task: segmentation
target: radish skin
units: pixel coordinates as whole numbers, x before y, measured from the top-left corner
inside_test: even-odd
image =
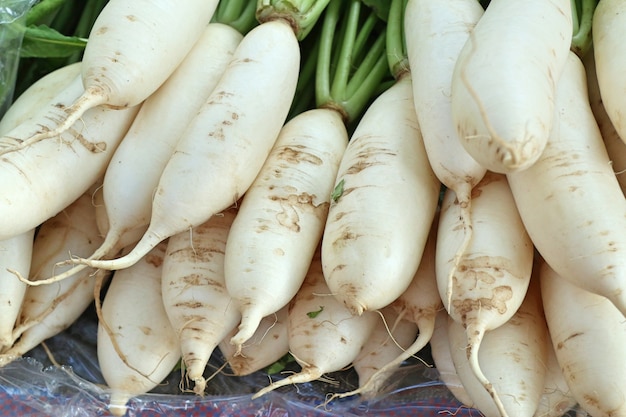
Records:
[[[565,277],[558,273],[545,261],[540,268],[542,290],[546,320],[555,354],[569,389],[581,408],[594,417],[622,416],[626,414],[626,353],[626,323],[620,311],[607,299],[578,287]]]
[[[365,112],[353,134],[340,164],[335,185],[343,183],[343,193],[331,202],[322,240],[321,252],[324,275],[331,293],[356,315],[382,308],[392,303],[408,288],[417,270],[437,207],[440,184],[432,171],[425,152],[414,109],[410,74],[406,74],[376,99]],[[403,211],[410,206],[418,215],[407,216]]]
[[[121,258],[110,260],[77,259],[76,262],[104,269],[121,269],[131,266],[156,245],[168,237],[200,225],[238,200],[247,190],[256,177],[276,140],[292,102],[298,77],[300,57],[299,45],[291,27],[285,21],[275,20],[256,26],[241,41],[219,82],[181,137],[161,176],[153,201],[149,228],[131,252]]]
[[[546,372],[544,390],[536,411],[533,417],[561,417],[576,406],[577,402],[576,398],[572,395],[556,357],[555,351],[551,341],[552,340],[548,340],[548,361],[546,365]]]
[[[532,280],[523,303],[510,320],[499,327],[486,333],[481,345],[478,355],[480,366],[486,376],[493,384],[493,391],[497,392],[502,403],[498,407],[492,396],[475,376],[466,353],[467,342],[466,331],[461,324],[449,317],[448,322],[448,334],[452,356],[457,373],[466,391],[472,400],[475,407],[486,417],[532,417],[537,409],[545,384],[546,365],[548,356],[548,332],[542,308],[542,301],[538,281]]]
[[[103,187],[103,203],[108,223],[104,243],[88,259],[96,259],[113,256],[122,248],[136,243],[146,231],[150,218],[153,196],[163,170],[173,152],[178,139],[214,88],[229,62],[242,36],[237,30],[225,24],[211,23],[206,28],[200,38],[170,77],[142,105],[129,130],[114,153],[105,173]],[[60,280],[86,267],[83,263],[61,274],[49,278],[43,281],[47,283]]]
[[[227,210],[214,216],[205,223],[187,232],[183,232],[173,236],[169,239],[163,263],[162,280],[162,292],[163,302],[167,316],[180,341],[183,362],[185,366],[185,377],[193,382],[195,394],[203,395],[206,387],[206,382],[203,376],[206,366],[213,352],[218,345],[237,325],[241,318],[236,304],[226,290],[224,275],[224,252],[229,231],[236,214],[235,210]]]
[[[567,59],[572,37],[572,12],[569,0],[531,0],[522,2],[515,0],[492,0],[471,33],[456,62],[452,79],[451,98],[452,118],[463,146],[474,159],[489,170],[500,173],[508,173],[526,169],[538,159],[546,145],[552,127],[554,114],[554,99],[557,83]]]
[[[4,349],[13,345],[13,339],[12,332],[18,318],[27,289],[27,284],[21,281],[13,274],[6,269],[10,268],[18,271],[26,277],[30,272],[33,249],[34,229],[31,230],[0,242],[0,318],[0,349]]]
[[[138,111],[138,107],[116,110],[99,107],[90,110],[70,129],[60,136],[59,140],[41,141],[20,152],[11,152],[0,157],[0,239],[6,239],[34,228],[61,211],[87,191],[104,173],[114,151],[126,133]],[[48,111],[57,105],[69,102],[79,95],[82,89],[81,80],[77,77],[45,107],[27,121],[11,130],[0,140],[5,144],[9,141],[18,141],[28,136],[42,125],[53,123],[48,117]]]
[[[454,265],[458,240],[462,240],[462,230],[459,204],[452,190],[448,189],[443,199],[438,228],[436,250],[436,276],[439,293],[443,300],[449,300],[445,307],[452,319],[464,327],[467,337],[467,355],[469,364],[476,377],[495,400],[498,408],[502,410],[502,394],[495,391],[495,383],[487,378],[480,367],[478,359],[481,345],[487,332],[495,329],[510,321],[525,299],[532,273],[534,248],[521,220],[505,176],[489,171],[473,189],[473,203],[472,214],[474,221],[473,239],[460,260],[458,266]],[[451,286],[448,281],[450,274],[450,269],[454,269]],[[452,294],[446,293],[452,287]]]
[[[0,120],[0,135],[4,135],[16,126],[24,122],[33,116],[42,107],[51,100],[76,77],[80,74],[81,64],[79,61],[62,67],[47,74],[40,78],[31,85],[18,97],[14,101],[4,114]]]
[[[614,171],[622,192],[626,195],[626,144],[619,135],[608,115],[605,109],[598,83],[594,54],[592,51],[583,56],[582,60],[586,71],[589,101],[595,119],[597,123]]]
[[[274,382],[254,394],[252,398],[258,398],[277,388],[287,385],[308,382],[316,380],[326,373],[338,371],[350,365],[357,356],[373,331],[379,316],[374,312],[368,311],[360,315],[353,315],[345,306],[330,294],[323,275],[319,251],[314,257],[304,282],[289,306],[288,317],[288,335],[290,352],[302,368],[300,372]]]
[[[626,229],[626,200],[612,169],[605,145],[589,104],[585,70],[579,58],[572,53],[560,81],[557,96],[557,120],[549,142],[542,156],[533,167],[521,172],[507,175],[522,220],[536,248],[548,264],[560,275],[586,290],[609,298],[622,312],[626,314],[626,239],[621,231]]]
[[[11,150],[20,150],[43,139],[55,137],[63,133],[81,118],[86,111],[101,105],[118,109],[137,106],[157,90],[174,71],[200,36],[211,19],[219,0],[190,0],[183,2],[175,0],[112,0],[107,2],[92,26],[82,60],[81,77],[84,88],[80,95],[71,102],[57,108],[54,125],[47,125],[34,132],[31,137]]]
[[[234,329],[219,345],[220,351],[226,359],[232,372],[237,376],[242,376],[249,375],[271,365],[285,356],[289,351],[289,344],[287,331],[288,309],[288,305],[276,312],[263,318],[252,337],[244,344],[240,352],[238,353],[235,346],[230,343],[230,340],[238,330]]]
[[[39,286],[28,286],[20,312],[19,319],[13,331],[13,339],[17,342],[3,354],[7,358],[22,356],[42,342],[68,328],[94,300],[94,271],[86,270],[79,274],[72,275],[62,282]],[[92,203],[92,190],[89,190],[59,214],[43,223],[39,229],[33,244],[33,252],[31,265],[29,279],[35,281],[47,275],[57,268],[56,262],[67,257],[67,253],[86,254],[95,249],[102,241],[96,226],[94,214],[95,208]]]
[[[263,317],[270,315],[287,305],[301,286],[323,232],[328,213],[333,186],[340,161],[348,142],[348,134],[340,113],[331,109],[313,109],[297,115],[285,124],[261,171],[244,196],[227,241],[225,256],[225,275],[227,291],[238,303],[242,317],[238,332],[230,340],[239,350],[255,331]]]
[[[404,25],[407,53],[411,71],[419,76],[413,78],[413,100],[427,156],[434,173],[444,186],[454,191],[459,202],[465,237],[458,250],[458,257],[462,256],[472,238],[471,190],[485,175],[486,169],[471,156],[462,145],[452,119],[451,100],[452,76],[460,52],[467,41],[474,27],[483,14],[483,8],[476,0],[450,0],[444,1],[410,0],[406,3]]]
[[[626,101],[622,93],[626,87],[623,77],[626,66],[626,50],[623,44],[623,40],[626,35],[626,4],[620,1],[612,0],[603,0],[597,3],[592,20],[593,54],[595,61],[598,84],[605,110],[620,138],[626,143],[626,123],[624,119],[626,115]]]
[[[126,413],[128,399],[147,392],[155,387],[169,374],[180,359],[180,347],[178,336],[172,327],[165,311],[161,291],[161,273],[167,242],[163,241],[131,268],[116,272],[104,298],[99,319],[97,342],[97,356],[101,371],[110,393],[109,410],[114,416],[121,416]]]
[[[453,363],[448,334],[448,319],[449,315],[445,309],[442,309],[437,312],[435,323],[435,328],[430,340],[431,352],[435,368],[437,369],[440,379],[459,402],[468,408],[474,408],[474,404],[465,389],[457,373]]]

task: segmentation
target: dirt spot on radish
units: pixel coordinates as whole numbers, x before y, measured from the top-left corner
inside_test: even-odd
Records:
[[[125,18],[130,21],[134,22],[138,20],[136,16],[134,15],[126,15]]]
[[[313,165],[322,165],[323,163],[322,159],[311,153],[305,151],[307,146],[299,145],[289,146],[282,147],[277,150],[276,154],[278,158],[286,161],[291,164],[298,164],[304,162],[309,163]]]
[[[572,334],[563,340],[558,343],[556,347],[557,350],[560,350],[564,348],[566,343],[570,340],[584,334],[583,332],[577,332]]]
[[[146,335],[151,335],[153,332],[152,328],[145,326],[140,326],[139,328],[142,333]]]
[[[102,35],[108,32],[109,31],[109,27],[107,26],[102,26],[96,30],[94,34],[97,35]]]
[[[158,268],[162,265],[163,261],[163,257],[162,256],[147,254],[145,257],[146,262],[156,268]]]
[[[294,232],[300,232],[301,228],[300,223],[300,213],[312,213],[321,219],[325,218],[328,211],[329,203],[323,202],[318,204],[314,203],[317,198],[314,194],[304,193],[292,194],[285,197],[276,195],[270,196],[270,200],[279,202],[282,211],[277,212],[276,217],[277,222],[282,226]]]

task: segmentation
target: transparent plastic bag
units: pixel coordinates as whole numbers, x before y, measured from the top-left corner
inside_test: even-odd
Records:
[[[0,117],[2,117],[12,102],[17,74],[19,60],[19,56],[25,28],[24,24],[27,12],[38,0],[2,0],[0,3]]]
[[[127,417],[186,416],[229,417],[245,416],[268,417],[320,417],[341,416],[352,417],[375,416],[438,416],[450,414],[460,417],[479,416],[477,411],[462,407],[440,380],[435,369],[415,360],[400,369],[377,398],[367,401],[361,400],[358,396],[328,401],[329,395],[354,389],[358,380],[353,369],[327,375],[330,381],[320,381],[284,387],[252,401],[251,395],[270,382],[267,374],[262,371],[243,377],[229,375],[228,367],[217,373],[207,384],[207,393],[204,397],[181,393],[179,386],[181,376],[180,371],[175,371],[159,386],[149,393],[129,400]],[[34,349],[24,357],[0,368],[0,415],[75,417],[107,416],[108,391],[98,367],[96,350],[97,322],[93,309],[87,311],[70,328],[46,342],[47,351],[41,346]],[[207,376],[213,374],[224,362],[217,350],[207,368]],[[285,371],[298,371],[297,364]],[[272,374],[273,379],[282,377]],[[54,361],[62,366],[54,366]]]

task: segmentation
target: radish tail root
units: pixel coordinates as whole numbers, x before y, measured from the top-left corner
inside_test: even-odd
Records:
[[[244,343],[248,341],[255,333],[263,317],[257,309],[244,309],[238,331],[230,340],[230,343],[236,347],[235,357],[241,355],[241,353]]]
[[[125,269],[133,265],[152,250],[161,242],[167,238],[167,236],[164,237],[152,231],[147,231],[141,239],[129,253],[119,258],[114,259],[102,260],[86,258],[78,258],[72,259],[72,262],[78,264],[84,264],[93,268],[111,270]]]
[[[474,326],[468,325],[467,328],[468,339],[467,356],[470,368],[475,376],[492,398],[501,417],[508,417],[508,414],[498,394],[493,385],[486,377],[482,371],[479,364],[478,355],[479,350],[482,339],[485,333],[485,329],[479,329]]]
[[[65,116],[61,118],[56,128],[52,129],[44,129],[40,132],[24,140],[13,146],[2,149],[0,149],[0,156],[7,153],[22,150],[42,140],[59,136],[69,129],[75,123],[81,118],[86,111],[97,106],[105,103],[108,97],[99,89],[86,89],[83,93],[72,105],[64,109]]]
[[[300,372],[278,381],[272,383],[266,387],[260,390],[252,396],[252,400],[258,398],[280,387],[285,386],[290,384],[294,384],[310,382],[318,379],[322,377],[323,373],[320,369],[314,366],[306,366]]]

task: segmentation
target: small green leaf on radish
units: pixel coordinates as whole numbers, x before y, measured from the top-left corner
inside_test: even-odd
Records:
[[[331,195],[333,202],[337,202],[343,193],[344,189],[344,179],[342,179],[335,187],[332,194]]]
[[[324,310],[324,306],[320,306],[320,309],[316,311],[312,311],[307,313],[307,316],[310,318],[315,318]]]

